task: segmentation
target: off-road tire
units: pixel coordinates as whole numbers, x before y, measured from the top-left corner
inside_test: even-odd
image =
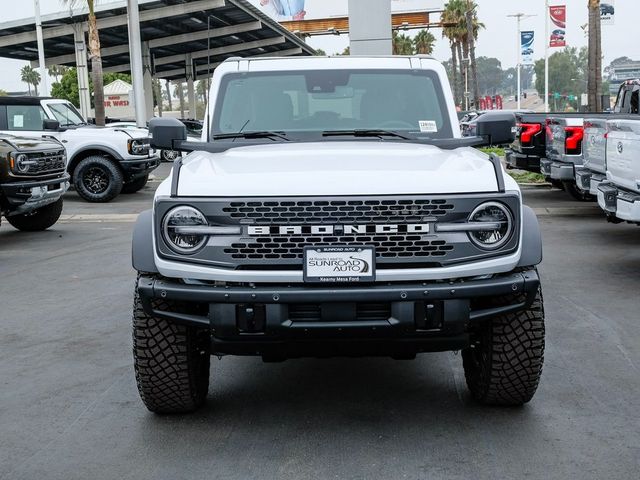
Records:
[[[575,183],[571,182],[564,182],[564,189],[575,199],[579,201],[595,201],[596,197],[587,191],[579,189]]]
[[[124,184],[122,188],[121,193],[126,194],[130,194],[135,193],[142,189],[147,184],[148,180],[148,175],[146,175],[135,179],[129,182]]]
[[[123,185],[123,175],[116,163],[113,159],[96,155],[90,156],[80,161],[73,172],[73,181],[76,191],[80,197],[89,202],[102,203],[111,201],[122,191]],[[87,183],[87,176],[93,171],[102,176],[105,183],[104,188],[91,185]]]
[[[545,333],[543,299],[541,289],[539,289],[532,304],[528,309],[498,316],[486,322],[481,329],[473,334],[471,347],[462,351],[463,363],[467,385],[473,398],[480,403],[488,405],[521,405],[531,400],[537,389],[542,371],[544,355]],[[523,301],[523,295],[519,301]]]
[[[135,374],[139,393],[144,404],[151,411],[157,413],[185,413],[194,411],[206,401],[209,383],[210,358],[209,331],[172,323],[166,320],[147,315],[144,310],[136,288],[133,309],[133,350]],[[153,309],[170,309],[170,305],[163,301],[154,301]]]
[[[33,211],[22,214],[6,217],[6,220],[15,228],[22,231],[42,231],[52,226],[58,221],[63,209],[63,199],[59,198],[56,202],[48,204]]]

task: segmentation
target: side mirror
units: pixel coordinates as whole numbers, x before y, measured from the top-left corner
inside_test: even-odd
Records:
[[[516,121],[515,114],[511,112],[505,112],[495,111],[493,112],[487,112],[478,117],[476,121],[476,135],[482,137],[485,145],[489,146],[510,144],[515,138],[515,133]]]
[[[150,143],[152,148],[158,149],[175,150],[181,150],[180,144],[187,140],[187,132],[186,127],[180,120],[173,118],[152,118],[149,122],[149,131],[151,139]]]
[[[43,130],[56,131],[60,130],[60,125],[59,121],[51,119],[43,119]]]

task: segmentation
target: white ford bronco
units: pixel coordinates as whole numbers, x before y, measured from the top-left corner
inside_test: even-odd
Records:
[[[138,271],[133,312],[133,345],[137,385],[144,404],[153,412],[183,412],[196,409],[205,401],[209,383],[210,355],[258,355],[268,362],[308,356],[386,356],[408,360],[423,352],[460,350],[471,395],[481,403],[511,405],[529,402],[537,388],[542,369],[544,345],[544,313],[537,267],[542,257],[540,233],[535,213],[523,204],[518,185],[504,173],[498,158],[473,149],[474,145],[512,141],[513,114],[496,114],[478,122],[477,137],[461,138],[452,95],[443,65],[429,57],[408,57],[312,57],[227,60],[215,69],[202,142],[188,142],[185,127],[176,119],[153,119],[150,124],[152,147],[192,152],[176,160],[170,177],[158,187],[152,210],[140,214],[133,235],[133,267]]]
[[[68,161],[67,169],[77,193],[85,200],[91,202],[108,202],[121,193],[133,193],[143,188],[147,181],[149,173],[159,165],[159,159],[150,153],[148,133],[145,129],[118,129],[98,127],[87,124],[75,107],[67,100],[31,97],[0,97],[0,133],[18,135],[28,137],[52,137],[62,142],[66,149]]]

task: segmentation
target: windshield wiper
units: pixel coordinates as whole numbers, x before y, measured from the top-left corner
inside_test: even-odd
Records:
[[[277,138],[286,141],[291,141],[283,132],[267,131],[250,131],[248,132],[242,132],[230,133],[216,134],[211,137],[214,139],[229,139],[244,138],[248,139],[259,138]]]
[[[377,137],[381,138],[385,136],[393,137],[408,140],[414,139],[393,131],[378,129],[354,129],[352,130],[329,130],[322,133],[323,136],[343,136],[366,137]]]

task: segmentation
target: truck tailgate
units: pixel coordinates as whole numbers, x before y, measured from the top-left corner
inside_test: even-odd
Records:
[[[607,131],[607,120],[603,118],[585,118],[584,125],[583,158],[583,165],[590,170],[603,174],[606,173],[606,139],[605,135]]]
[[[608,135],[606,151],[607,159],[607,177],[615,184],[629,190],[640,193],[640,120],[630,120],[618,119],[608,121],[608,127],[609,131]]]

